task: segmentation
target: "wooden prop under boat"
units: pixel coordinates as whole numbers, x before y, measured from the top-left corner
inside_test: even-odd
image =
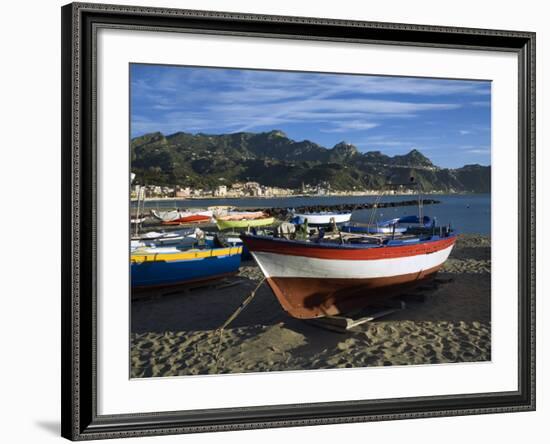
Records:
[[[268,283],[282,306],[291,316],[303,319],[335,315],[365,306],[382,298],[393,296],[433,276],[442,266],[447,259],[456,241],[456,234],[446,230],[441,236],[435,235],[410,237],[402,236],[397,240],[387,236],[345,235],[356,238],[347,243],[315,242],[245,234],[241,236],[266,278]]]

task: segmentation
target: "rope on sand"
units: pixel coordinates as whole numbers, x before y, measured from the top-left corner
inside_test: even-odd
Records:
[[[224,330],[246,307],[254,298],[257,292],[265,280],[265,276],[258,284],[250,294],[241,304],[236,310],[224,323],[224,324],[214,332],[219,334],[218,347],[215,356],[215,367],[217,372],[219,360],[219,354],[220,354],[223,337]]]

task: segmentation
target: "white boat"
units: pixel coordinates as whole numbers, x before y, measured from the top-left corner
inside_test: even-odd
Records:
[[[131,252],[138,248],[147,247],[156,247],[188,244],[189,246],[196,242],[196,239],[190,237],[194,236],[194,231],[190,230],[180,230],[182,231],[160,232],[153,231],[145,233],[139,236],[133,237],[131,240]]]
[[[151,214],[157,219],[165,223],[188,223],[208,221],[212,218],[213,214],[212,210],[192,210],[182,211],[178,209],[167,211],[161,211],[151,210]]]
[[[317,226],[330,225],[331,223],[342,224],[349,222],[351,218],[352,214],[351,212],[320,212],[316,213],[294,213],[291,221],[296,224],[304,224],[307,219],[308,225]]]

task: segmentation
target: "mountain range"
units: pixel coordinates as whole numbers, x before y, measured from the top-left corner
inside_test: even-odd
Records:
[[[299,189],[303,184],[313,185],[329,184],[332,190],[381,189],[388,183],[408,183],[411,177],[421,184],[425,191],[463,192],[490,193],[491,166],[469,165],[454,169],[439,167],[415,148],[405,155],[388,156],[379,151],[360,152],[353,144],[341,142],[329,149],[307,140],[294,142],[283,131],[275,130],[269,132],[256,133],[244,132],[216,135],[187,133],[183,132],[167,135],[157,132],[131,139],[131,167],[136,176],[136,183],[160,185],[178,185],[207,188],[212,188],[218,185],[229,185],[235,182],[252,181],[268,186]]]

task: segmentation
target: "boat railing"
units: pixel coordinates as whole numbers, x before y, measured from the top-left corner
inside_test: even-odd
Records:
[[[338,241],[343,244],[346,243],[354,243],[354,241],[368,241],[365,243],[382,244],[383,240],[388,236],[374,234],[368,235],[361,233],[349,233],[340,231],[336,232],[325,233],[323,237],[317,239],[320,241]]]

